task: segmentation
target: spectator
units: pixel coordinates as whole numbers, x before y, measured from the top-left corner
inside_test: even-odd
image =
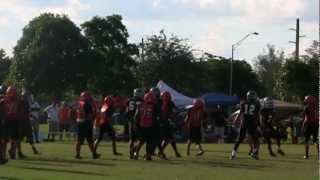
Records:
[[[39,103],[35,100],[33,95],[31,95],[30,98],[30,119],[31,125],[35,140],[36,143],[39,143],[39,129],[40,113],[40,107]]]
[[[59,109],[59,114],[58,112],[59,120],[59,127],[60,137],[60,141],[64,140],[63,139],[63,134],[65,130],[66,135],[69,135],[66,133],[70,133],[71,124],[70,117],[70,113],[71,111],[67,104],[63,101],[60,106]]]
[[[226,117],[221,106],[219,105],[217,105],[212,115],[214,120],[214,131],[216,135],[219,144],[220,143],[224,143],[224,131],[226,123]]]
[[[55,98],[51,104],[44,109],[44,113],[45,111],[47,114],[48,119],[47,120],[49,124],[48,140],[51,141],[55,141],[55,134],[58,132],[59,128],[59,119],[58,117],[59,107],[57,99]]]

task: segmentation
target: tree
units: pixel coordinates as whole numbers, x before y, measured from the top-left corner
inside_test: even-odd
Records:
[[[202,62],[203,67],[207,70],[206,75],[207,79],[205,80],[206,88],[206,92],[219,92],[223,93],[228,94],[229,89],[230,69],[230,60],[225,58],[219,59],[208,59],[208,61]],[[237,60],[233,62],[234,71],[233,76],[233,93],[239,96],[239,97],[244,98],[248,90],[255,90],[260,96],[264,94],[261,83],[258,81],[258,77],[252,69],[250,65],[245,61],[239,61]]]
[[[195,58],[193,55],[191,47],[187,44],[185,39],[181,39],[176,36],[172,35],[168,38],[162,29],[158,35],[153,35],[147,38],[144,44],[140,44],[143,51],[139,60],[139,64],[135,72],[139,81],[141,86],[148,88],[156,85],[159,80],[163,80],[171,86],[189,95],[199,95],[202,89],[201,85],[201,78],[202,70],[198,62],[195,62]]]
[[[49,13],[45,13],[31,20],[28,25],[24,27],[22,35],[14,49],[14,53],[13,64],[10,70],[10,75],[7,81],[25,87],[36,93],[62,94],[69,89],[73,89],[77,92],[86,88],[87,84],[87,78],[94,68],[95,63],[95,59],[91,59],[92,55],[87,40],[81,33],[79,28],[65,15],[56,15]]]
[[[312,46],[306,50],[307,55],[303,56],[298,60],[288,59],[282,68],[282,72],[278,83],[279,89],[282,95],[283,99],[291,101],[296,101],[301,102],[306,95],[313,95],[318,97],[319,93],[319,53],[317,49],[318,44],[315,40]]]
[[[282,51],[276,51],[275,47],[272,45],[267,45],[267,53],[258,56],[256,59],[254,67],[255,67],[255,71],[257,72],[259,79],[262,83],[266,92],[266,96],[277,98],[280,96],[276,87],[277,80],[279,79],[281,67],[284,62],[284,52]]]
[[[307,57],[314,59],[318,59],[319,61],[320,53],[320,42],[315,40],[314,40],[312,44],[309,48],[306,49],[307,55]]]
[[[6,55],[5,51],[2,49],[0,49],[0,83],[4,83],[3,82],[8,74],[9,72],[10,67],[11,63],[10,58],[7,56]]]
[[[292,60],[288,60],[285,64],[282,70],[281,82],[282,82],[281,86],[283,90],[282,91],[282,96],[285,100],[294,101],[301,101],[305,95],[309,94],[312,90],[312,88],[310,85],[310,81],[312,78],[311,70],[309,66],[303,62],[302,61]]]
[[[119,15],[111,15],[113,16],[101,17],[97,16],[86,22],[81,25],[81,26],[84,31],[85,35],[89,41],[91,48],[98,54],[99,58],[99,66],[96,70],[96,74],[91,77],[90,86],[92,90],[102,93],[109,93],[117,91],[119,92],[127,93],[137,86],[136,82],[133,74],[131,69],[135,66],[135,62],[133,59],[134,56],[138,54],[138,50],[136,46],[132,44],[128,43],[128,39],[129,35],[125,26],[122,22],[122,17]]]

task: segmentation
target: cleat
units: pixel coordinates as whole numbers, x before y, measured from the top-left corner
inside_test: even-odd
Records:
[[[231,155],[230,160],[232,160],[236,159],[236,153],[237,155],[236,151],[232,150],[232,151]]]
[[[16,155],[15,152],[14,152],[10,150],[9,149],[8,153],[11,159],[16,159]]]
[[[195,155],[198,156],[202,156],[204,153],[204,151],[200,151]]]
[[[75,158],[77,159],[81,159],[83,158],[79,155],[76,155]]]
[[[257,155],[256,153],[251,156],[251,157],[256,160],[260,160],[259,159],[258,153]]]
[[[24,153],[19,153],[18,155],[19,159],[26,159],[28,157],[23,154]]]
[[[97,153],[94,153],[92,156],[93,159],[99,159],[101,155]]]
[[[276,157],[276,154],[272,152],[270,152],[270,156],[275,157]]]
[[[175,155],[177,158],[181,158],[182,157],[180,153],[177,152]]]
[[[152,161],[152,160],[151,156],[147,156],[143,158],[145,159],[143,160],[148,161]]]
[[[4,165],[4,164],[8,163],[8,159],[3,159],[1,160],[0,161],[0,165]]]
[[[133,159],[136,160],[140,159],[139,158],[138,152],[137,154],[136,151],[133,155]]]
[[[163,153],[159,154],[158,155],[159,158],[164,160],[168,160],[165,154]]]
[[[118,156],[122,156],[123,154],[122,153],[114,152],[114,155]]]
[[[279,154],[283,156],[285,156],[285,154],[280,148],[278,151],[278,155]]]

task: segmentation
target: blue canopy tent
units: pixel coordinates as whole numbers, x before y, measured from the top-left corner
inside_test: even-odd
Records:
[[[200,97],[205,101],[205,105],[208,107],[218,105],[226,106],[235,105],[239,103],[240,101],[238,97],[234,96],[229,96],[224,94],[212,93],[207,93]]]

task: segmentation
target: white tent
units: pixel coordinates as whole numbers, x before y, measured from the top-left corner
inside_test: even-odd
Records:
[[[174,89],[169,86],[164,82],[161,80],[160,80],[157,85],[161,93],[167,91],[170,93],[173,101],[178,108],[182,108],[188,106],[186,105],[191,105],[193,101],[193,98],[188,97],[178,92]]]

